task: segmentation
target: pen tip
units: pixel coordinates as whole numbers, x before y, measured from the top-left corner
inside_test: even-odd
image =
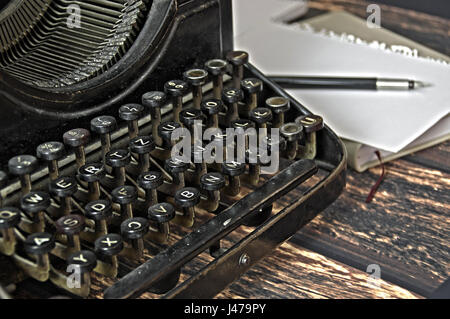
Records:
[[[412,83],[412,88],[420,88],[431,87],[432,85],[433,84],[421,81],[411,81]]]

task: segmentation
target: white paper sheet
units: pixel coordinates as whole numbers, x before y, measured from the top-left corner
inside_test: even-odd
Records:
[[[294,4],[289,2],[277,0],[239,0],[233,2],[235,19],[235,48],[249,51],[251,62],[266,74],[277,75],[300,75],[349,76],[408,78],[433,83],[432,87],[409,91],[369,91],[347,90],[288,90],[291,94],[313,112],[322,115],[327,123],[339,136],[391,152],[397,152],[409,144],[450,112],[450,66],[438,63],[387,52],[366,46],[348,43],[289,27],[273,21],[273,18]],[[442,135],[450,132],[449,128]]]

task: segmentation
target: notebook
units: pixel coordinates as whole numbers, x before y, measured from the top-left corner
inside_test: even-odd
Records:
[[[291,18],[300,4],[279,0],[248,0],[234,2],[235,22],[235,47],[250,52],[252,63],[269,75],[375,76],[380,77],[409,78],[431,83],[431,87],[419,90],[399,92],[388,91],[326,90],[287,90],[293,96],[315,113],[323,116],[326,123],[344,139],[349,155],[348,164],[359,172],[379,164],[374,151],[379,150],[385,162],[436,144],[450,138],[450,92],[448,88],[450,81],[450,59],[446,56],[434,51],[385,29],[372,29],[367,27],[366,21],[345,12],[332,12],[292,25],[283,24],[281,15],[288,11]],[[259,10],[255,13],[255,4],[258,3]]]

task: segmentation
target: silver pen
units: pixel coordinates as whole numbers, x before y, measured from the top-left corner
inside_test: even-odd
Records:
[[[327,77],[305,76],[269,76],[270,79],[284,88],[306,88],[341,89],[350,89],[373,90],[411,90],[431,86],[430,84],[420,81],[408,79],[380,78],[345,77]]]

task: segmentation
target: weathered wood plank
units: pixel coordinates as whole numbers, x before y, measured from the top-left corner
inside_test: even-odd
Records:
[[[403,160],[399,160],[387,165],[387,175],[372,203],[366,204],[364,200],[379,172],[377,168],[371,169],[368,173],[360,174],[349,171],[347,189],[336,202],[316,218],[294,237],[294,241],[324,254],[348,263],[356,258],[360,261],[352,266],[362,269],[373,263],[387,266],[382,270],[392,282],[396,280],[403,285],[422,293],[430,293],[450,275],[450,252],[449,248],[450,238],[450,175],[441,171],[430,169]],[[405,278],[398,278],[402,273]]]
[[[372,281],[369,274],[306,249],[301,248],[290,242],[281,245],[273,255],[269,256],[252,268],[238,281],[234,283],[227,289],[217,296],[217,298],[259,298],[282,299],[311,298],[406,298],[422,298],[418,295],[407,290],[380,279]]]
[[[450,20],[435,16],[410,10],[382,4],[379,4],[381,11],[381,26],[411,39],[415,41],[448,55],[450,54],[450,44],[448,40],[450,27]],[[309,0],[309,7],[315,9],[327,11],[344,10],[366,19],[368,17],[367,8],[369,2],[358,0]]]

